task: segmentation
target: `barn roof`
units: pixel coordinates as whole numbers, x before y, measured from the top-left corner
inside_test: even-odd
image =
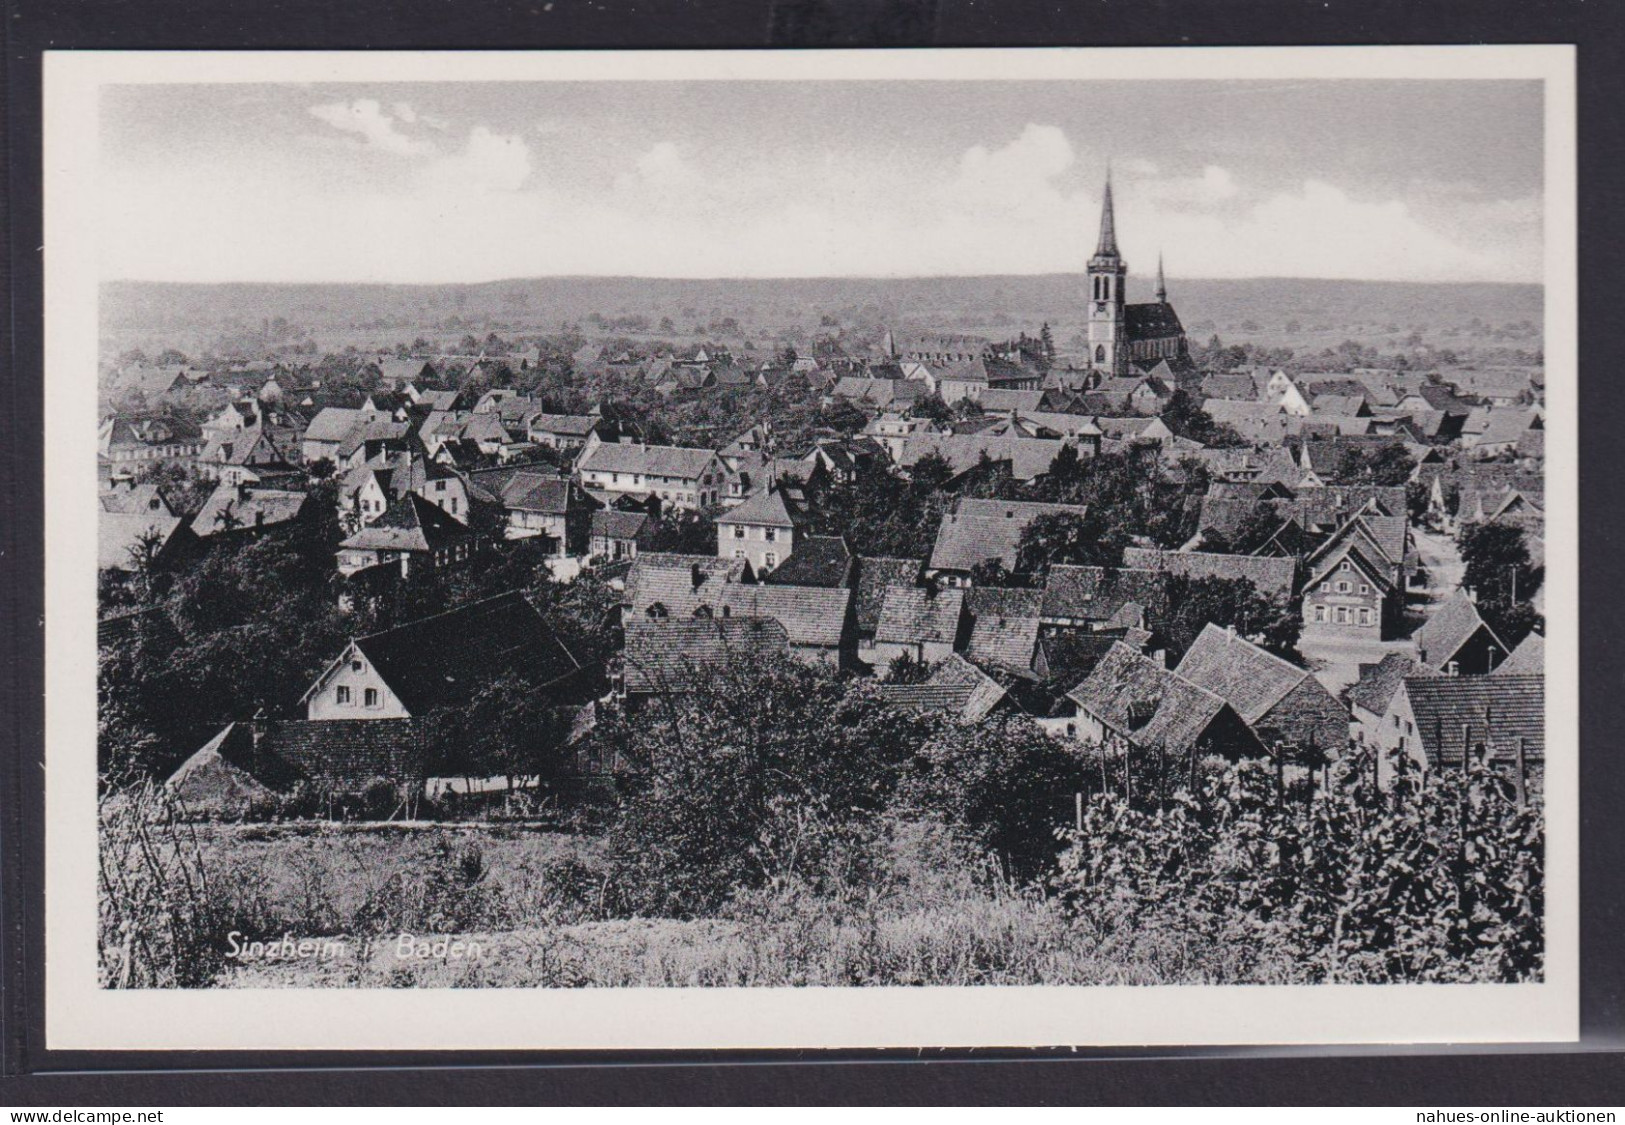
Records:
[[[789,639],[784,625],[772,618],[718,617],[661,620],[657,621],[630,620],[624,625],[625,639],[623,662],[625,687],[628,692],[682,691],[692,689],[696,677],[740,667],[752,667],[788,652]]]
[[[1540,675],[1434,676],[1408,677],[1403,681],[1419,736],[1431,767],[1460,765],[1464,728],[1471,744],[1484,743],[1493,759],[1510,760],[1515,755],[1517,739],[1522,736],[1528,761],[1541,761],[1544,757],[1544,677]]]

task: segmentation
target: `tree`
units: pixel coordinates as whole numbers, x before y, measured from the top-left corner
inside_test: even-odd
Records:
[[[916,461],[910,472],[912,491],[923,494],[927,494],[942,489],[955,474],[951,464],[940,453],[932,451]]]
[[[1046,322],[1041,326],[1040,339],[1042,352],[1046,365],[1053,363],[1056,355],[1056,351],[1053,334],[1050,325]]]
[[[1217,423],[1187,391],[1182,388],[1175,390],[1161,416],[1162,420],[1176,436],[1187,438],[1210,447],[1234,447],[1249,444],[1238,432],[1228,425]]]
[[[1361,447],[1350,448],[1344,456],[1341,477],[1347,481],[1391,487],[1401,487],[1407,484],[1416,466],[1415,460],[1402,444],[1394,442],[1372,450]]]
[[[802,886],[835,898],[870,887],[881,816],[895,789],[899,771],[939,721],[885,706],[875,689],[783,658],[760,665],[685,676],[685,690],[656,699],[632,724],[612,717],[595,728],[590,742],[598,760],[622,762],[626,797],[605,837],[610,899],[618,910],[684,918],[711,913],[741,890],[765,886]]]
[[[972,726],[945,723],[913,758],[899,788],[898,807],[905,816],[943,822],[970,843],[975,851],[995,856],[1008,877],[1024,883],[1048,872],[1063,844],[1054,829],[1073,794],[1090,789],[1083,758],[1064,743],[1049,736],[1024,716],[1000,716]]]
[[[1543,580],[1543,570],[1533,565],[1523,530],[1507,524],[1489,522],[1470,525],[1460,536],[1460,551],[1464,563],[1463,586],[1476,593],[1480,613],[1504,643],[1513,647],[1540,624],[1540,618],[1530,602]]]
[[[1021,533],[1015,572],[1040,585],[1052,564],[1121,567],[1124,549],[1129,543],[1123,529],[1104,524],[1091,510],[1081,514],[1066,512],[1050,512],[1039,516],[1028,523]]]
[[[1152,625],[1156,633],[1168,641],[1171,657],[1181,657],[1208,624],[1235,628],[1237,633],[1275,654],[1298,663],[1300,659],[1296,646],[1301,630],[1301,618],[1288,608],[1262,596],[1250,580],[1215,577],[1192,578],[1168,573],[1165,577],[1163,606],[1154,608]]]

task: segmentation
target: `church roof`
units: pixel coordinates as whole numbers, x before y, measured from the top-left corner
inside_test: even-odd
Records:
[[[1126,329],[1130,340],[1163,338],[1183,335],[1184,331],[1182,324],[1172,305],[1162,302],[1127,304],[1124,309]]]

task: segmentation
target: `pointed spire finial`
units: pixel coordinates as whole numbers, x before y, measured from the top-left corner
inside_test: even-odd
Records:
[[[1163,256],[1159,250],[1157,274],[1156,298],[1159,303],[1167,304],[1167,297],[1163,266]]]
[[[1110,166],[1108,161],[1098,244],[1095,256],[1118,257],[1118,250],[1115,238],[1115,228]]]

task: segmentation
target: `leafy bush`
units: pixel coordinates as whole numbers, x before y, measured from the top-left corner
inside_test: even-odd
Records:
[[[1134,958],[1164,962],[1173,977],[1275,982],[1520,981],[1540,979],[1543,963],[1543,817],[1537,809],[1516,807],[1507,780],[1490,768],[1435,774],[1386,794],[1370,784],[1369,762],[1355,760],[1332,767],[1331,784],[1304,802],[1278,800],[1272,770],[1246,762],[1207,782],[1199,796],[1183,790],[1162,806],[1134,805],[1109,792],[1088,800],[1081,831],[1070,830],[1053,884],[1088,934]]]

